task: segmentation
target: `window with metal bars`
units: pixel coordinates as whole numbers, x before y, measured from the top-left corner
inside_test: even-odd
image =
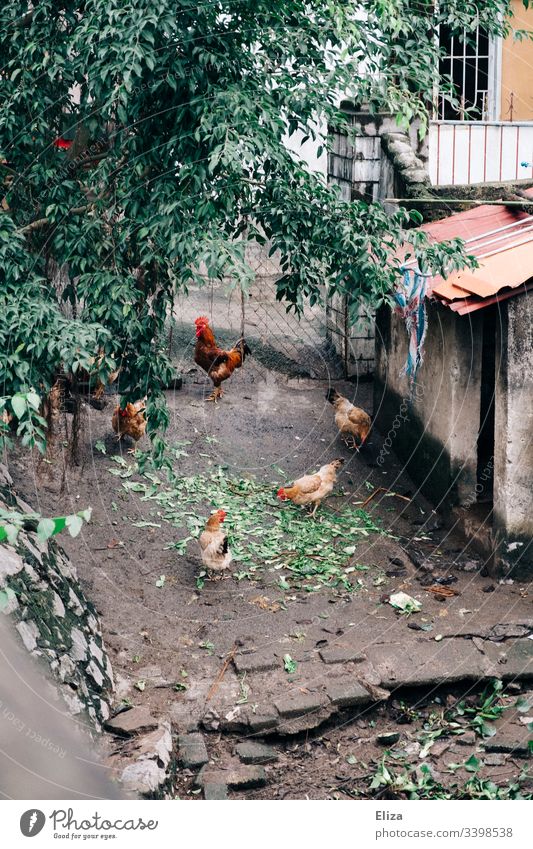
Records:
[[[473,32],[463,31],[462,35],[453,34],[447,26],[441,25],[439,35],[439,44],[443,52],[439,64],[440,76],[453,83],[453,94],[443,86],[438,95],[437,112],[436,119],[441,120],[487,120],[489,111],[489,36],[480,26]]]

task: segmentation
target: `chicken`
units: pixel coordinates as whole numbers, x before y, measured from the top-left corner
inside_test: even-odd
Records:
[[[337,470],[344,464],[344,459],[336,459],[330,463],[323,466],[314,474],[304,476],[296,481],[289,487],[283,487],[278,490],[277,496],[281,501],[289,500],[298,505],[314,505],[311,515],[314,516],[322,500],[332,492],[336,480]]]
[[[199,538],[202,562],[209,576],[212,577],[211,573],[217,574],[222,577],[221,573],[228,569],[233,557],[228,546],[228,537],[221,528],[221,525],[224,521],[227,513],[223,510],[217,510],[208,520],[204,529]]]
[[[218,347],[207,317],[200,317],[195,320],[197,341],[195,348],[194,360],[210,377],[214,385],[214,390],[208,400],[216,402],[222,395],[221,383],[230,377],[234,370],[241,367],[247,354],[252,353],[244,339],[239,340],[231,350],[224,350]]]
[[[361,449],[368,436],[372,423],[371,417],[363,410],[353,405],[350,401],[331,387],[326,396],[327,400],[334,406],[335,412],[335,421],[341,435],[349,447]]]
[[[112,416],[112,425],[113,429],[117,435],[119,441],[124,434],[133,439],[135,444],[134,448],[129,450],[129,453],[134,453],[138,442],[144,434],[146,429],[146,419],[145,415],[146,403],[146,398],[134,403],[127,403],[124,409],[117,405]]]

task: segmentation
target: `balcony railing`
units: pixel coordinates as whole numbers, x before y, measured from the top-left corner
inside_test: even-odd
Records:
[[[433,121],[430,126],[429,141],[429,169],[432,185],[445,185],[470,184],[525,179],[533,179],[533,122],[451,121]]]

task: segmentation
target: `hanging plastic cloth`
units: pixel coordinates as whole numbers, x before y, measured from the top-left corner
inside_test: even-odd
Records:
[[[427,283],[431,275],[425,274],[418,270],[403,268],[403,280],[394,293],[394,297],[397,304],[396,311],[404,319],[409,339],[408,356],[404,367],[401,373],[408,376],[412,388],[419,367],[423,360],[423,348],[427,327],[427,318],[425,302],[426,297]]]

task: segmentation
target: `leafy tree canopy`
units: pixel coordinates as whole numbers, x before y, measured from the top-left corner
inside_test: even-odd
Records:
[[[509,29],[509,0],[431,2],[427,0],[269,0],[90,0],[75,2],[12,0],[0,9],[0,179],[3,184],[0,227],[0,412],[17,419],[28,444],[41,442],[42,422],[30,398],[48,393],[60,370],[97,372],[103,381],[120,361],[125,398],[149,395],[149,429],[165,425],[165,407],[157,391],[169,379],[170,367],[162,348],[163,331],[175,293],[200,280],[201,266],[215,279],[227,275],[243,286],[250,277],[244,261],[244,240],[269,240],[281,252],[283,272],[277,294],[299,310],[307,297],[315,303],[325,280],[331,290],[349,292],[375,306],[388,296],[398,271],[388,258],[417,214],[401,211],[389,217],[378,203],[345,202],[287,151],[284,139],[298,130],[313,137],[317,119],[342,128],[344,119],[338,108],[338,93],[397,114],[400,124],[426,120],[428,93],[433,91],[438,64],[435,29],[442,21],[453,29],[472,31],[479,23],[495,35]],[[452,244],[425,257],[434,269],[465,263],[461,246]],[[69,267],[66,285],[57,287],[57,269]],[[416,236],[416,249],[424,255],[423,238]]]

